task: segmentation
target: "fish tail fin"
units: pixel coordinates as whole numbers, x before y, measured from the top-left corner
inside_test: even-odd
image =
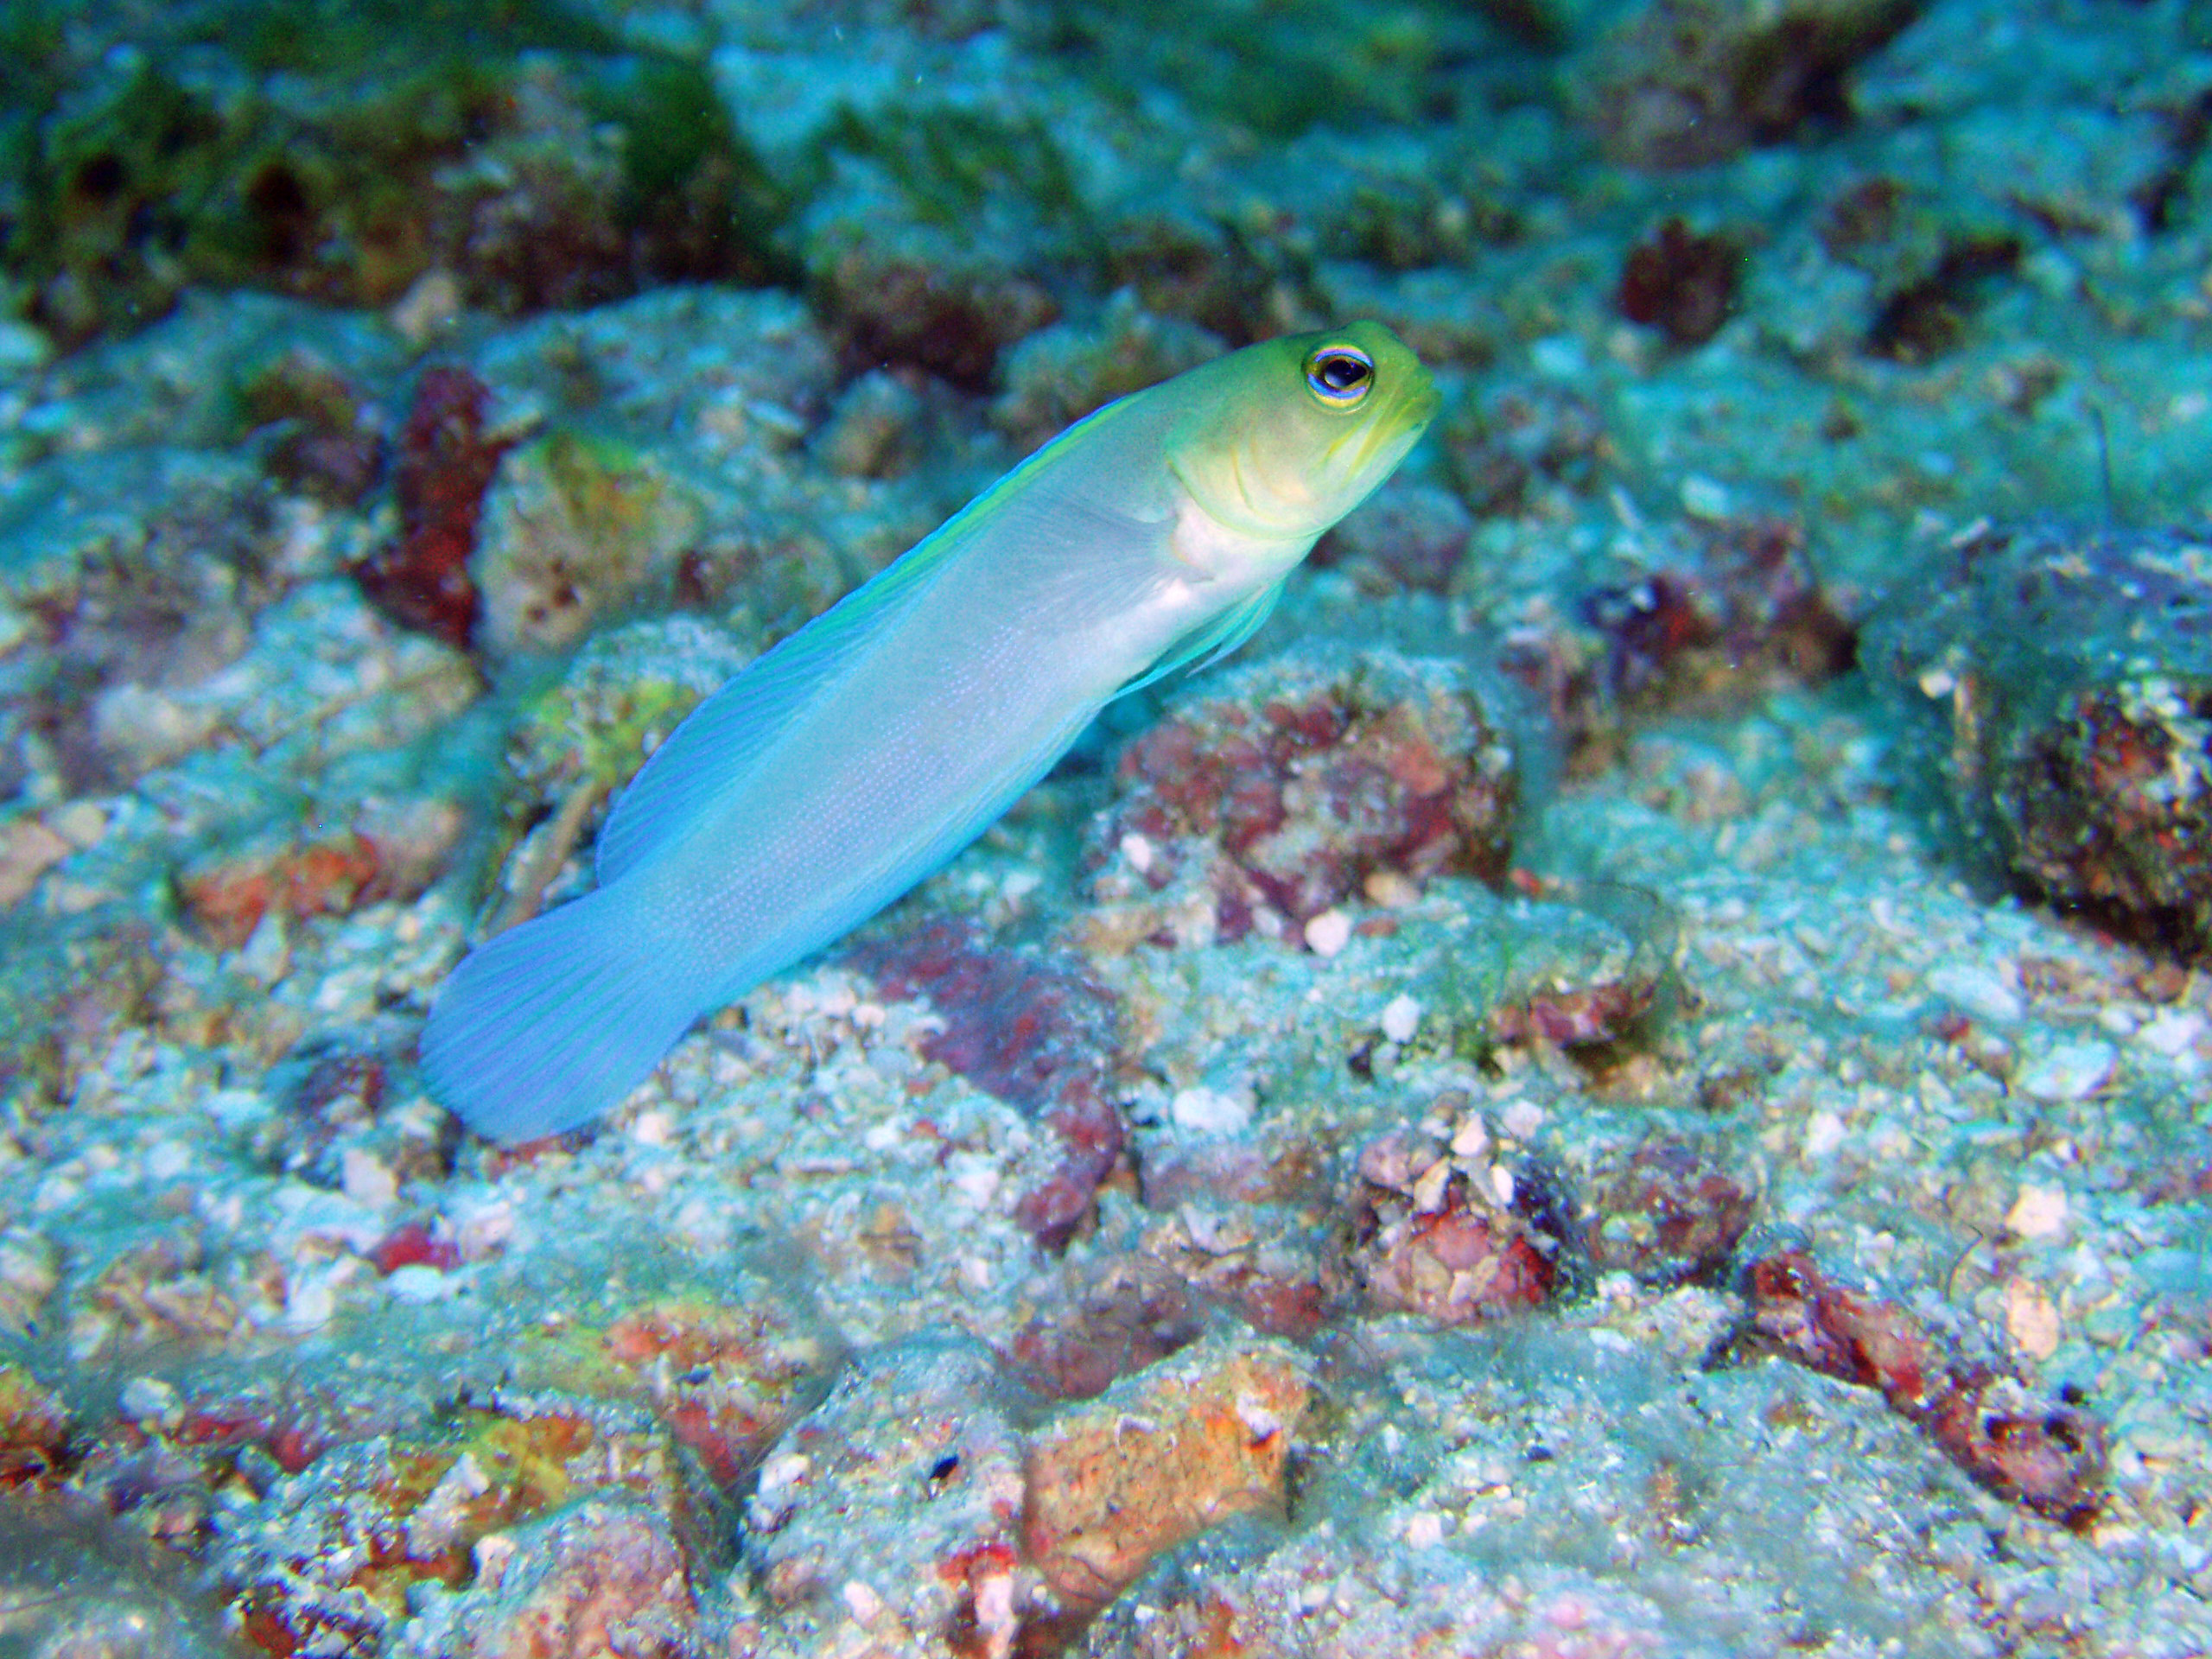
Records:
[[[619,882],[546,913],[477,946],[447,977],[421,1036],[418,1053],[430,1093],[474,1131],[493,1141],[512,1142],[558,1133],[588,1121],[612,1105],[644,1077],[702,1010],[698,976],[683,971],[682,951],[637,913],[632,893]]]

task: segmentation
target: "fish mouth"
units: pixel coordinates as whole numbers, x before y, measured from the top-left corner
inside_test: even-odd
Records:
[[[1385,455],[1391,467],[1415,444],[1441,410],[1441,394],[1433,380],[1424,377],[1423,385],[1402,393],[1398,405],[1381,414],[1355,433],[1347,433],[1326,451],[1327,461],[1350,477],[1363,474]]]

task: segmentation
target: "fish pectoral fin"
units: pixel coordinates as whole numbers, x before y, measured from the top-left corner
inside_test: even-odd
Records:
[[[1281,579],[1174,642],[1148,670],[1122,685],[1114,696],[1118,699],[1188,665],[1197,673],[1238,649],[1267,621],[1280,597],[1285,582]]]

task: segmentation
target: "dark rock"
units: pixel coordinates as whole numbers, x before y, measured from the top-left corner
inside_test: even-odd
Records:
[[[1916,582],[1885,603],[1869,625],[1867,664],[1904,716],[1900,757],[1965,864],[1983,879],[1998,879],[2139,941],[2191,959],[2212,951],[2212,546],[2183,531],[2077,531],[2047,525],[1976,530],[1949,550],[1940,580]]]
[[[1668,219],[1653,235],[1630,251],[1616,292],[1616,303],[1623,316],[1635,323],[1657,327],[1675,346],[1701,345],[1717,334],[1732,311],[1745,259],[1741,246],[1727,235],[1693,233],[1679,217]]]

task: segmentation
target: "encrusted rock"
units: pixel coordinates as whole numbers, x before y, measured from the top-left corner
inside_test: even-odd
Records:
[[[1453,909],[1440,916],[1418,906],[1390,915],[1391,950],[1413,965],[1402,985],[1424,1014],[1405,1044],[1389,1046],[1410,1055],[1443,1053],[1479,1061],[1501,1046],[1580,1054],[1591,1060],[1648,1046],[1661,1028],[1676,938],[1670,911],[1655,894],[1599,887],[1574,900],[1503,898],[1463,882],[1450,895]],[[1348,1058],[1355,1071],[1370,1065],[1384,1038],[1371,1027]]]
[[[0,1607],[5,1610],[8,1651],[43,1659],[234,1659],[238,1649],[223,1636],[221,1618],[182,1560],[147,1541],[138,1526],[143,1516],[113,1521],[98,1503],[76,1497],[17,1495],[0,1509]]]
[[[1010,1104],[1042,1113],[1068,1147],[1063,1163],[1048,1181],[1020,1201],[1019,1219],[1046,1248],[1060,1249],[1090,1211],[1096,1189],[1122,1154],[1125,1131],[1107,1089],[1116,1046],[1115,998],[1075,957],[1062,950],[1018,950],[988,945],[971,925],[944,920],[897,938],[865,944],[850,953],[855,964],[874,976],[887,997],[926,995],[946,1024],[923,1045],[923,1052]]]
[[[421,1594],[421,1611],[404,1630],[394,1652],[406,1659],[594,1659],[613,1654],[626,1659],[688,1659],[697,1651],[698,1611],[690,1565],[662,1510],[632,1492],[595,1492],[567,1509],[508,1531],[483,1536],[474,1544],[475,1582],[458,1594],[428,1589]]]
[[[1818,231],[1821,245],[1831,257],[1862,273],[1868,284],[1868,306],[1859,347],[1872,355],[1910,363],[1925,362],[1963,343],[1967,317],[1988,280],[2013,271],[2027,250],[2019,226],[1878,174],[1854,182],[1831,202]],[[2059,372],[2055,365],[2041,372],[2020,369],[2004,398],[2014,412],[2027,416],[2051,385],[2039,383]]]
[[[1029,1502],[1023,1529],[1033,1560],[1071,1616],[1088,1616],[1138,1575],[1153,1556],[1238,1513],[1280,1506],[1289,1452],[1310,1402],[1308,1362],[1294,1349],[1270,1339],[1196,1344],[1160,1364],[1123,1379],[1096,1401],[1069,1411],[1033,1434],[1028,1453]]]
[[[2079,1529],[2090,1524],[2102,1502],[2107,1464],[2103,1427],[2070,1399],[2045,1400],[1996,1365],[1971,1357],[1904,1306],[1835,1282],[1802,1249],[1779,1249],[1750,1262],[1742,1278],[1753,1317],[1748,1342],[1842,1381],[1877,1389],[1891,1408],[1922,1428],[1951,1459],[1994,1493]]]
[[[1920,14],[1923,0],[1654,0],[1620,23],[1592,54],[1582,89],[1584,107],[1612,156],[1631,164],[1659,168],[1691,168],[1725,159],[1753,144],[1782,142],[1809,120],[1839,120],[1848,114],[1847,76],[1853,65],[1889,41]]]
[[[821,1658],[861,1651],[1006,1659],[1036,1580],[1020,1564],[1023,1480],[1020,1438],[993,1397],[1003,1386],[990,1351],[964,1338],[919,1337],[861,1357],[838,1380],[826,1401],[792,1427],[764,1460],[746,1518],[745,1560],[778,1611],[785,1649]]]
[[[375,893],[381,872],[374,847],[358,834],[344,834],[327,840],[269,843],[243,849],[232,846],[181,874],[178,888],[188,909],[208,938],[220,948],[234,950],[245,944],[264,917],[272,912],[292,921],[323,914],[343,914]]]
[[[601,618],[645,596],[656,583],[664,587],[699,527],[698,509],[649,456],[561,429],[505,453],[490,487],[469,569],[483,601],[478,642],[495,655],[557,649],[574,644]]]
[[[735,1484],[810,1399],[832,1358],[829,1341],[774,1287],[755,1281],[724,1282],[711,1300],[697,1287],[632,1307],[601,1329],[578,1327],[527,1359],[531,1366],[600,1396],[626,1396],[652,1411],[725,1487]]]
[[[1096,1397],[1117,1377],[1161,1360],[1197,1339],[1205,1330],[1205,1310],[1186,1283],[1161,1265],[1141,1256],[1114,1261],[1087,1283],[1073,1287],[1066,1303],[1040,1313],[1014,1336],[1011,1356],[1023,1381],[1049,1398],[1084,1399]]]
[[[297,1473],[276,1480],[260,1500],[225,1512],[214,1560],[248,1638],[265,1651],[368,1658],[383,1651],[409,1616],[410,1592],[485,1583],[488,1592],[452,1616],[477,1631],[531,1630],[556,1610],[591,1618],[590,1542],[595,1538],[630,1557],[627,1567],[600,1583],[599,1616],[652,1618],[673,1608],[667,1586],[683,1583],[683,1552],[705,1555],[720,1523],[695,1469],[660,1430],[624,1408],[516,1398],[455,1414],[445,1431],[382,1437],[322,1452]],[[513,1598],[498,1593],[497,1566],[512,1565],[521,1547],[494,1537],[594,1494],[617,1498],[535,1534],[523,1555],[524,1588]],[[605,1648],[547,1648],[545,1653],[607,1651]],[[470,1652],[534,1651],[490,1645]]]
[[[988,388],[1002,351],[1057,316],[1058,302],[1039,276],[1088,251],[1088,210],[1076,194],[1077,175],[1053,133],[1032,113],[904,98],[885,106],[853,111],[824,137],[836,162],[829,186],[813,192],[802,213],[798,238],[809,286],[819,310],[859,363],[911,363],[969,390]]]
[[[1685,1140],[1656,1134],[1637,1147],[1623,1165],[1598,1175],[1591,1184],[1590,1201],[1597,1218],[1589,1236],[1593,1266],[1599,1270],[1625,1270],[1649,1282],[1662,1284],[1711,1281],[1725,1266],[1752,1219],[1755,1198],[1707,1148]]]
[[[63,1257],[60,1248],[49,1235],[19,1224],[0,1231],[0,1328],[20,1338],[27,1333],[60,1280]]]
[[[1504,876],[1521,795],[1516,753],[1497,692],[1482,690],[1458,663],[1404,658],[1378,648],[1344,660],[1320,651],[1295,651],[1208,678],[1172,703],[1165,719],[1127,746],[1116,767],[1118,800],[1092,827],[1093,894],[1104,913],[1096,925],[1116,936],[1190,944],[1238,938],[1254,931],[1295,941],[1306,924],[1388,877],[1414,887],[1435,875],[1469,874],[1493,883]]]
[[[1317,565],[1343,569],[1366,592],[1382,595],[1402,588],[1443,594],[1461,565],[1472,534],[1473,520],[1457,496],[1438,486],[1418,483],[1395,475],[1323,537],[1313,556]]]
[[[1058,322],[1027,337],[1008,353],[1002,373],[1006,389],[991,406],[991,421],[1026,451],[1106,403],[1184,372],[1223,353],[1227,346],[1217,336],[1181,318],[1160,315],[1144,308],[1132,289],[1117,289],[1095,322]]]
[[[1586,596],[1584,615],[1606,641],[1601,696],[1634,712],[1656,709],[1701,711],[1735,706],[1783,685],[1821,683],[1850,666],[1855,644],[1853,626],[1812,562],[1802,526],[1786,518],[1719,513],[1693,517],[1690,535],[1650,550],[1644,575]]]
[[[1461,1134],[1452,1146],[1395,1129],[1361,1151],[1351,1210],[1354,1245],[1351,1263],[1372,1307],[1414,1313],[1444,1325],[1478,1323],[1541,1305],[1562,1284],[1567,1270],[1561,1254],[1572,1242],[1568,1219],[1548,1172],[1537,1161],[1494,1149],[1488,1134]]]
[[[605,632],[580,651],[559,681],[524,707],[508,747],[511,764],[527,791],[527,804],[533,811],[552,807],[580,783],[606,794],[622,786],[696,704],[744,667],[753,653],[746,643],[712,623],[694,616],[680,614],[632,623]]]
[[[67,1408],[26,1370],[12,1361],[0,1360],[0,1490],[37,1479],[54,1469],[63,1454],[73,1424]]]
[[[763,280],[775,266],[763,248],[781,203],[736,132],[703,65],[685,53],[643,48],[611,62],[587,29],[550,29],[533,17],[484,17],[459,54],[436,14],[402,10],[374,20],[339,18],[305,42],[273,43],[247,29],[210,39],[160,14],[141,20],[128,53],[87,52],[83,65],[56,49],[22,48],[25,107],[55,108],[35,164],[10,161],[7,188],[31,226],[13,251],[34,315],[70,346],[162,316],[188,285],[261,285],[337,307],[382,307],[436,279],[476,309],[512,314],[601,301],[657,280]],[[227,90],[271,72],[280,77],[251,99]]]
[[[254,617],[281,589],[279,537],[267,489],[247,462],[216,453],[163,449],[57,456],[22,480],[0,511],[0,599],[8,607],[5,649],[39,648],[18,658],[8,692],[51,737],[55,766],[72,792],[133,779],[198,747],[215,722],[189,696],[246,650]]]
[[[1868,663],[1905,718],[1903,753],[1973,868],[2146,942],[2191,957],[2212,951],[2212,545],[2183,531],[2075,531],[2049,525],[1977,529],[1949,550],[1942,581],[1914,582],[1870,623]]]

